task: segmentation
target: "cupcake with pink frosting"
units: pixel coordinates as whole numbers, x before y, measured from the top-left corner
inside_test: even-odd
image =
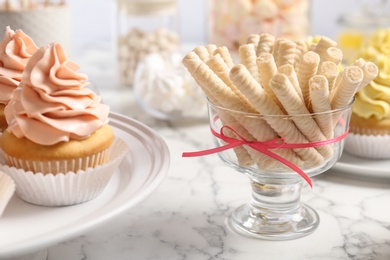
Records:
[[[11,98],[13,91],[19,84],[22,78],[22,74],[29,58],[38,50],[38,48],[34,41],[21,30],[14,31],[7,25],[3,39],[0,43],[0,129],[3,130],[7,127],[7,123],[5,119],[4,110],[5,107]]]
[[[101,102],[101,98],[90,89],[85,87],[89,84],[87,75],[77,72],[79,66],[68,60],[61,45],[56,42],[39,49],[29,60],[23,73],[23,77],[18,87],[14,91],[11,99],[5,109],[5,114],[8,125],[0,139],[4,162],[0,169],[10,174],[17,184],[16,192],[25,201],[40,205],[57,206],[77,204],[97,197],[104,189],[125,154],[127,147],[123,141],[115,137],[112,129],[108,123],[109,107]]]

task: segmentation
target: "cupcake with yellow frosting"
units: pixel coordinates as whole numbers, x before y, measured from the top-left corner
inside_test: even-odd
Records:
[[[34,41],[21,30],[14,31],[7,25],[2,41],[0,43],[0,130],[4,130],[7,126],[7,124],[4,113],[4,109],[11,98],[13,91],[19,84],[22,78],[22,74],[28,60],[38,49],[38,48]]]
[[[359,52],[359,56],[365,60],[375,63],[379,69],[379,74],[375,79],[357,93],[350,124],[350,133],[346,141],[345,150],[353,155],[375,159],[390,159],[390,28],[388,29],[382,29],[378,30]]]
[[[122,140],[115,138],[113,130],[108,123],[109,107],[100,102],[101,98],[90,89],[86,88],[88,83],[86,74],[78,73],[79,66],[68,60],[61,45],[56,42],[39,49],[29,60],[24,71],[22,81],[14,91],[11,100],[5,108],[5,114],[8,126],[0,138],[0,143],[3,154],[4,163],[0,169],[10,174],[17,184],[16,192],[24,200],[35,204],[51,206],[57,206],[77,204],[94,198],[99,195],[107,184],[126,151],[126,145]]]

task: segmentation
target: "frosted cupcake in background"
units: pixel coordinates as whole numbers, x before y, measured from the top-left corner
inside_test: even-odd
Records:
[[[13,90],[17,87],[22,78],[22,74],[29,58],[38,50],[38,46],[34,42],[34,41],[21,30],[14,31],[8,26],[7,26],[2,40],[0,44],[0,127],[1,131],[7,127],[7,123],[5,119],[4,108],[8,103],[11,98]]]
[[[388,29],[381,29],[377,31],[363,48],[359,51],[358,56],[377,65],[379,69],[379,74],[373,81],[357,93],[350,124],[350,133],[347,138],[345,146],[345,150],[349,153],[358,156],[375,159],[390,159],[390,28]]]
[[[123,141],[115,137],[112,129],[108,123],[109,107],[101,102],[101,98],[91,90],[86,87],[88,83],[86,74],[78,73],[79,66],[68,60],[61,45],[56,42],[39,49],[30,59],[25,68],[22,80],[5,109],[5,115],[8,123],[8,127],[0,138],[0,142],[5,163],[0,169],[9,174],[15,181],[17,185],[17,194],[26,201],[40,205],[55,206],[77,204],[97,197],[108,183],[124,155],[127,147]]]

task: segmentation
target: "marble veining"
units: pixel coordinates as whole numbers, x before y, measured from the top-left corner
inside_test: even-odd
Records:
[[[199,150],[213,147],[213,143],[206,119],[193,122],[178,121],[174,122],[161,121],[150,117],[141,110],[134,100],[131,88],[117,87],[111,81],[115,74],[104,62],[107,52],[99,52],[95,50],[86,51],[76,61],[80,63],[82,68],[87,64],[94,64],[93,70],[87,72],[102,94],[104,101],[110,105],[112,110],[140,121],[151,127],[164,138],[171,152],[171,164],[167,177],[153,194],[132,209],[96,227],[82,235],[48,248],[48,259],[52,260],[159,259],[187,260],[204,259],[277,259],[300,260],[304,259],[319,260],[333,259],[378,260],[390,259],[390,179],[361,178],[350,174],[330,171],[313,178],[313,189],[305,186],[301,199],[317,210],[320,216],[321,222],[317,230],[309,236],[294,240],[276,242],[251,239],[237,235],[228,228],[225,222],[226,218],[235,207],[248,202],[251,193],[248,178],[223,164],[217,155],[194,158],[181,158],[182,152]]]
[[[344,176],[331,171],[314,178],[314,189],[305,188],[301,199],[319,211],[321,221],[320,226],[313,234],[297,240],[276,242],[251,239],[242,237],[232,232],[226,225],[225,219],[235,207],[248,201],[250,195],[249,182],[246,176],[236,172],[224,165],[216,155],[197,158],[181,158],[181,152],[208,148],[213,145],[208,128],[207,122],[182,126],[180,122],[166,123],[149,118],[145,120],[167,141],[172,157],[171,167],[166,179],[152,195],[139,205],[117,218],[80,237],[62,243],[49,249],[49,259],[228,259],[390,259],[390,211],[388,205],[390,201],[390,180],[377,181],[370,179],[360,180],[350,176]]]

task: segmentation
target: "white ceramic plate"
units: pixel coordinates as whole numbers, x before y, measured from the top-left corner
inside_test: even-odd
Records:
[[[341,172],[368,177],[390,178],[390,160],[376,160],[357,157],[348,153],[344,151],[340,159],[331,169]]]
[[[110,117],[110,124],[113,128],[116,135],[129,144],[129,151],[108,185],[101,195],[95,199],[85,203],[66,207],[44,207],[28,204],[15,195],[11,200],[0,219],[0,258],[19,256],[43,249],[80,235],[87,230],[106,221],[139,203],[154,191],[164,178],[168,170],[170,162],[170,156],[168,148],[163,139],[147,126],[134,120],[111,112]]]

